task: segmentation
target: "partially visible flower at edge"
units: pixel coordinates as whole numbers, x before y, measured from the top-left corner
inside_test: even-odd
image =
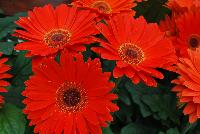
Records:
[[[194,50],[198,48],[200,48],[200,31],[199,27],[200,21],[200,9],[199,9],[195,11],[197,12],[193,12],[191,11],[186,13],[182,15],[177,19],[176,20],[176,24],[178,31],[179,34],[176,43],[175,41],[175,45],[176,49],[179,49],[180,53],[180,57],[187,57],[188,55],[187,48]]]
[[[193,50],[188,49],[189,57],[187,58],[180,58],[179,61],[180,61],[177,65],[177,70],[176,72],[180,75],[178,78],[178,79],[171,81],[176,84],[178,84],[171,90],[175,92],[176,92],[180,102],[180,104],[185,105],[183,112],[185,115],[189,115],[189,121],[190,123],[194,123],[199,117],[200,119],[200,80],[199,82],[200,76],[200,48]]]
[[[0,61],[0,92],[3,92],[1,93],[6,92],[8,91],[3,87],[9,86],[10,85],[9,82],[8,82],[2,79],[8,78],[10,78],[13,76],[7,73],[6,72],[11,68],[9,66],[4,63],[9,59],[5,58],[1,58]],[[3,95],[2,97],[0,94],[0,108],[2,108],[4,101]],[[0,58],[2,55],[2,53],[0,53]]]
[[[75,1],[71,4],[73,5],[84,8],[89,9],[95,12],[99,18],[106,18],[116,14],[119,14],[124,12],[131,13],[133,16],[135,13],[135,11],[131,9],[137,5],[136,2],[141,2],[141,0],[73,0]]]
[[[196,8],[200,8],[200,1],[198,0],[169,0],[166,4],[167,7],[172,10],[172,12],[173,16],[178,17],[186,12],[190,11],[194,11],[195,13]]]

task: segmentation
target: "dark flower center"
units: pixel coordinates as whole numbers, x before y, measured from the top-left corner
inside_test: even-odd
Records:
[[[52,35],[51,40],[55,42],[62,42],[64,38],[64,35],[60,33],[59,33]]]
[[[71,34],[68,30],[60,29],[57,29],[53,30],[47,33],[44,37],[44,42],[49,46],[53,48],[56,48],[61,47],[69,42],[71,35]]]
[[[125,52],[125,55],[133,59],[136,58],[137,58],[137,55],[138,57],[137,51],[131,49],[127,49]]]
[[[109,14],[112,10],[110,6],[107,2],[99,0],[100,1],[96,1],[92,4],[92,8],[94,8],[98,9],[99,12]]]
[[[200,36],[195,34],[192,34],[189,38],[188,42],[189,48],[194,49],[198,48],[200,44]]]
[[[75,106],[79,103],[81,99],[81,95],[79,91],[76,89],[69,89],[65,91],[63,95],[64,103],[65,101],[66,106],[71,107]]]
[[[80,111],[84,108],[86,107],[87,101],[87,95],[85,89],[80,86],[79,84],[72,82],[66,82],[60,86],[56,93],[57,95],[56,99],[56,103],[58,107],[59,110],[66,113],[72,113]]]
[[[142,49],[135,45],[131,43],[125,43],[123,44],[119,47],[118,52],[119,56],[121,57],[123,61],[129,64],[133,65],[137,65],[143,61],[144,59],[144,51],[143,53]]]

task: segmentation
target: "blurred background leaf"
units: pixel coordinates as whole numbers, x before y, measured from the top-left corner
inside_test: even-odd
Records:
[[[134,8],[136,11],[136,17],[143,15],[149,23],[150,22],[159,22],[162,18],[163,20],[165,15],[170,13],[170,10],[164,6],[163,5],[168,1],[166,0],[149,0],[138,4],[138,6]]]
[[[14,45],[17,43],[13,42],[1,42],[0,45],[0,52],[1,52],[6,55],[11,55],[13,51]]]
[[[19,17],[24,16],[27,14],[25,13],[19,13],[17,14],[13,15],[15,16],[11,16],[0,18],[0,40],[1,40],[6,36],[8,36],[8,34],[12,34],[16,28],[17,26],[15,23],[15,21],[19,19]]]
[[[7,103],[1,110],[0,108],[0,134],[23,134],[25,131],[26,120],[24,115],[23,115],[21,110],[15,106]]]

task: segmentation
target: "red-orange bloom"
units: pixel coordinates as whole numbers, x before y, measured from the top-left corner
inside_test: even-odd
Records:
[[[175,46],[179,47],[176,49],[180,49],[180,55],[184,57],[188,55],[187,50],[188,48],[194,50],[200,47],[200,31],[199,27],[200,21],[200,10],[196,10],[196,12],[188,12],[181,16],[181,18],[180,16],[176,22],[179,31],[178,44]]]
[[[169,4],[169,7],[173,6],[175,3],[179,6],[183,8],[185,7],[189,9],[193,7],[194,6],[199,6],[200,2],[199,0],[169,0],[167,4],[168,6]]]
[[[173,11],[173,15],[177,16],[181,15],[186,12],[189,11],[191,11],[198,7],[200,7],[200,1],[198,0],[169,0],[166,5]]]
[[[99,15],[97,16],[110,16],[114,14],[117,14],[123,12],[128,12],[133,13],[133,12],[132,8],[136,6],[135,0],[75,0],[75,2],[73,2],[73,5],[90,9],[94,11]]]
[[[94,19],[96,15],[88,10],[79,10],[74,7],[69,7],[65,4],[61,4],[54,9],[51,5],[47,5],[43,7],[37,7],[28,13],[28,17],[21,17],[16,23],[20,26],[26,30],[16,30],[15,35],[28,41],[21,43],[14,48],[17,50],[27,50],[30,52],[29,55],[37,55],[44,56],[57,53],[60,49],[61,50],[65,48],[72,52],[77,51],[84,51],[85,49],[84,44],[88,44],[93,42],[91,35],[96,34],[96,30],[94,27]]]
[[[180,63],[178,63],[177,68],[177,73],[181,74],[180,75],[178,79],[173,81],[174,83],[179,84],[173,88],[173,91],[177,92],[177,96],[179,97],[181,103],[187,104],[186,105],[183,112],[184,112],[185,115],[189,115],[189,122],[193,123],[194,122],[198,119],[196,118],[200,118],[200,75],[200,48],[199,48],[195,51],[191,50],[187,51],[189,52],[189,58],[180,58]]]
[[[11,85],[6,81],[2,79],[7,78],[13,77],[11,75],[6,73],[10,68],[8,65],[4,64],[8,59],[6,58],[1,58],[0,61],[0,92],[7,92],[7,90],[3,87]],[[4,97],[0,96],[0,108],[1,108],[4,102],[3,98]],[[2,53],[0,53],[0,58],[2,55]]]
[[[165,32],[165,36],[171,40],[172,42],[172,43],[176,49],[177,56],[180,56],[180,45],[178,45],[177,39],[179,35],[179,33],[178,29],[176,25],[176,18],[177,17],[173,16],[171,18],[167,15],[166,14],[165,20],[161,20],[160,23],[160,25],[159,26],[161,31],[164,32]]]
[[[156,86],[157,84],[153,77],[162,79],[164,76],[158,71],[154,68],[162,68],[170,65],[176,62],[175,50],[168,39],[164,37],[164,33],[160,31],[158,25],[153,23],[147,24],[146,20],[142,17],[135,19],[128,14],[115,15],[111,20],[107,21],[107,25],[103,24],[99,24],[98,27],[99,31],[105,36],[108,41],[109,42],[101,41],[101,47],[95,48],[92,49],[98,53],[100,53],[102,58],[110,60],[116,60],[116,66],[113,73],[115,78],[120,77],[125,74],[127,77],[131,78],[134,83],[136,84],[143,80],[147,85],[152,86]]]
[[[60,64],[52,60],[48,60],[44,61],[42,66],[34,70],[34,75],[26,83],[26,88],[22,95],[28,97],[23,101],[26,105],[26,109],[25,107],[24,113],[28,114],[28,119],[31,119],[30,125],[36,125],[34,132],[37,133],[45,133],[52,134],[50,133],[63,134],[61,133],[70,134],[101,134],[101,127],[107,127],[107,122],[112,121],[112,117],[109,113],[118,110],[117,106],[110,101],[116,99],[116,95],[110,93],[114,87],[114,83],[109,82],[110,73],[102,73],[99,60],[95,59],[94,61],[90,61],[84,62],[82,57],[73,58],[70,54],[65,53],[61,53]]]
[[[177,28],[174,17],[170,18],[167,14],[165,17],[165,20],[161,20],[159,26],[160,24],[160,30],[163,32],[165,32],[165,36],[170,38],[174,38],[175,36],[175,39],[178,34]]]

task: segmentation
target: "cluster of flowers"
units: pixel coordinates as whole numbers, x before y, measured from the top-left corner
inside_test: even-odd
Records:
[[[186,115],[189,115],[189,122],[194,123],[200,116],[200,27],[199,29],[200,21],[200,0],[169,0],[167,5],[172,11],[171,17],[167,16],[165,20],[161,21],[160,25],[161,31],[165,32],[166,37],[170,39],[174,46],[176,50],[176,54],[178,58],[178,60],[174,71],[180,75],[177,80],[171,81],[177,85],[171,90],[177,93],[181,105],[185,105],[183,113]]]
[[[160,26],[155,23],[148,23],[142,16],[137,18],[133,17],[135,13],[132,9],[140,0],[76,0],[70,5],[61,4],[54,9],[50,4],[43,7],[36,7],[31,11],[28,12],[28,17],[21,17],[16,23],[24,29],[22,30],[16,30],[14,35],[27,41],[16,45],[15,50],[28,50],[27,57],[33,57],[32,66],[34,75],[26,82],[26,88],[22,93],[26,98],[23,102],[26,106],[24,112],[31,121],[29,125],[35,125],[34,132],[43,134],[47,133],[66,134],[89,134],[101,134],[101,127],[106,127],[108,122],[112,121],[112,116],[109,114],[118,110],[118,108],[112,101],[118,97],[111,92],[115,84],[109,81],[111,74],[110,72],[102,72],[101,65],[99,59],[89,60],[85,63],[81,52],[85,51],[85,45],[97,42],[101,43],[99,47],[90,48],[104,59],[116,61],[116,65],[112,73],[116,79],[124,75],[131,79],[135,85],[141,81],[150,86],[156,87],[157,85],[155,78],[164,79],[163,74],[156,68],[161,68],[177,72],[180,76],[174,83],[179,84],[172,90],[177,92],[181,103],[187,103],[183,112],[190,115],[190,122],[194,122],[198,118],[200,118],[200,83],[198,78],[200,78],[200,47],[200,30],[198,26],[200,23],[200,9],[198,8],[199,2],[194,0],[170,0],[166,5],[173,10],[172,17],[166,17],[166,20],[161,22]],[[5,65],[0,70],[2,72],[8,71],[9,67]],[[7,74],[1,74],[0,78],[8,78],[12,76]],[[8,82],[0,81],[0,86],[6,86]],[[59,63],[54,60],[59,53],[60,55]],[[104,38],[97,38],[96,34],[101,34]],[[4,63],[7,59],[1,59],[0,64]]]

